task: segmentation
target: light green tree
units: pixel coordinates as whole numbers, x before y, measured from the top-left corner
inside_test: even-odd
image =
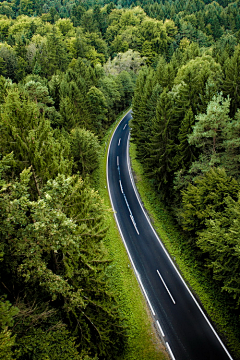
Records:
[[[194,167],[195,169],[199,168],[199,170],[204,169],[209,169],[209,166],[214,166],[217,164],[222,164],[221,157],[224,150],[224,141],[226,138],[226,132],[227,126],[230,122],[229,112],[230,102],[230,98],[224,99],[221,93],[218,95],[213,97],[212,101],[208,104],[206,113],[197,115],[196,120],[192,133],[188,135],[190,145],[194,145],[201,149],[201,153],[199,161],[194,163]]]

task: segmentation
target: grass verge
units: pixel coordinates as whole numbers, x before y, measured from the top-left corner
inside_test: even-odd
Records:
[[[130,142],[130,152],[131,164],[137,188],[143,202],[146,210],[158,234],[182,275],[186,282],[190,287],[193,293],[203,307],[204,311],[213,322],[214,326],[222,338],[234,355],[235,360],[240,359],[240,343],[239,314],[230,309],[228,296],[220,291],[219,287],[202,268],[191,250],[185,245],[187,242],[177,225],[172,216],[167,210],[159,198],[149,180],[145,177],[142,165],[136,158],[136,146]]]
[[[105,241],[105,245],[112,261],[108,269],[108,276],[111,285],[118,295],[118,302],[120,311],[126,320],[126,324],[128,328],[128,337],[126,350],[124,356],[121,356],[121,360],[164,360],[169,359],[164,346],[159,340],[144,298],[142,294],[120,235],[112,211],[109,215],[109,229]],[[111,136],[115,128],[120,120],[127,111],[117,118],[115,123],[111,126],[102,142],[102,155],[100,161],[100,165],[97,176],[99,184],[98,186],[99,192],[106,205],[111,209],[111,205],[108,193],[106,175],[106,169],[107,151]]]

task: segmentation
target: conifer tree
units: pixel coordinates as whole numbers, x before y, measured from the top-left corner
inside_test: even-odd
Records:
[[[189,141],[190,145],[193,144],[197,147],[201,148],[201,157],[203,161],[209,161],[204,166],[213,166],[221,163],[221,155],[223,151],[223,142],[225,138],[226,127],[230,121],[229,113],[230,99],[224,99],[221,93],[217,96],[214,96],[212,100],[208,105],[206,114],[200,114],[196,116],[196,122],[193,128],[193,132],[189,136]],[[204,168],[201,159],[199,162],[199,169]]]
[[[220,282],[221,290],[228,292],[235,301],[234,302],[239,309],[240,302],[240,262],[239,245],[240,213],[240,208],[239,195],[237,200],[233,200],[231,196],[225,197],[225,209],[221,211],[214,213],[214,216],[210,219],[206,221],[206,229],[200,232],[198,237],[197,244],[204,253],[206,254],[207,260],[206,264],[208,268],[212,269],[214,279]]]
[[[206,108],[207,104],[202,103],[203,97],[205,93],[206,89],[206,84],[210,81],[218,85],[221,80],[222,73],[220,65],[216,63],[212,57],[208,55],[204,55],[204,56],[193,59],[188,62],[179,69],[176,77],[174,81],[175,85],[186,84],[187,86],[186,88],[182,87],[181,89],[186,91],[186,95],[189,103],[187,106],[188,109],[190,105],[195,116],[201,108],[202,110],[204,105]]]
[[[17,89],[10,90],[2,107],[0,122],[2,136],[0,140],[1,153],[4,155],[13,151],[16,162],[15,170],[18,175],[24,168],[31,167],[36,190],[39,196],[40,189],[48,179],[60,173],[68,174],[71,172],[72,164],[69,153],[70,149],[70,145],[62,138],[56,139],[53,131],[50,125],[50,121],[44,118],[39,109],[38,105],[30,100],[25,94],[21,94]]]
[[[167,194],[169,195],[169,189],[172,184],[173,175],[175,168],[174,158],[176,153],[176,146],[174,142],[174,136],[176,132],[176,128],[174,122],[174,112],[171,94],[164,90],[158,99],[156,113],[156,118],[154,121],[152,129],[152,135],[148,144],[147,149],[149,155],[146,159],[146,167],[148,176],[155,179],[155,183],[163,198],[166,198]]]
[[[36,201],[30,201],[29,187],[30,179],[33,175],[29,169],[24,170],[20,175],[20,179],[8,183],[1,181],[0,201],[1,209],[0,217],[1,223],[0,234],[2,254],[0,266],[1,280],[0,284],[1,292],[9,288],[8,297],[9,301],[18,307],[16,325],[12,330],[17,339],[16,352],[18,359],[22,360],[28,356],[34,356],[38,354],[40,358],[48,357],[52,350],[51,358],[65,360],[70,358],[79,359],[78,353],[92,356],[97,355],[103,359],[109,359],[116,358],[123,344],[125,331],[115,304],[114,296],[109,290],[106,280],[106,267],[109,263],[101,241],[104,237],[107,229],[106,216],[107,211],[104,207],[99,195],[94,191],[78,176],[70,177],[59,175],[53,180],[49,180],[41,193],[41,197]],[[62,352],[59,355],[59,347],[64,345]],[[76,336],[70,335],[69,331]]]
[[[88,130],[80,128],[74,128],[71,132],[70,143],[71,141],[71,151],[73,158],[74,162],[73,167],[73,173],[79,172],[82,177],[85,178],[87,174],[91,174],[98,166],[99,161],[100,145],[97,136]]]
[[[102,91],[94,86],[89,89],[86,99],[91,120],[91,130],[95,133],[100,135],[102,134],[102,130],[106,125],[107,119],[106,115],[107,111],[107,105],[106,100]]]
[[[45,77],[50,78],[58,70],[62,71],[66,71],[69,61],[68,56],[68,52],[65,44],[62,38],[57,31],[57,30],[54,26],[51,32],[47,36],[47,41],[43,46],[42,51],[37,53],[36,59],[41,68],[41,72]]]
[[[209,220],[214,217],[216,213],[224,211],[226,204],[226,198],[229,196],[236,200],[238,195],[239,187],[237,181],[233,178],[228,176],[223,168],[212,168],[201,177],[196,178],[194,184],[189,184],[187,189],[182,192],[182,204],[183,208],[182,213],[182,225],[185,230],[195,235],[204,229],[206,229],[206,220]]]
[[[193,147],[189,144],[188,137],[189,133],[190,135],[192,131],[192,126],[194,122],[194,116],[192,111],[191,108],[189,108],[181,124],[181,126],[178,135],[178,139],[179,143],[177,147],[177,152],[175,160],[176,165],[178,169],[182,168],[184,169],[188,169],[189,167],[195,159],[194,151]]]
[[[151,134],[151,130],[153,118],[155,116],[158,94],[156,94],[156,88],[154,88],[156,83],[154,71],[146,68],[140,72],[138,78],[136,86],[135,94],[133,98],[133,102],[132,106],[133,112],[133,118],[131,121],[131,136],[137,145],[137,152],[139,159],[145,159],[146,155],[146,147],[148,143]],[[159,91],[161,89],[157,88]]]
[[[223,92],[225,96],[229,96],[231,99],[230,116],[233,117],[237,110],[240,106],[239,83],[240,83],[240,46],[237,46],[235,50],[234,55],[230,58],[227,59],[224,65],[224,75],[223,88]]]

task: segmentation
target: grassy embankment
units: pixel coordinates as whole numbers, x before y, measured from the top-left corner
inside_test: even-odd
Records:
[[[218,284],[212,280],[209,273],[203,270],[194,253],[194,249],[189,248],[187,240],[181,232],[181,230],[176,224],[171,215],[164,206],[157,195],[148,179],[144,176],[143,167],[136,158],[136,148],[134,144],[130,142],[130,152],[131,164],[136,184],[146,210],[159,236],[179,269],[185,280],[192,290],[194,294],[198,299],[205,309],[205,311],[213,321],[222,338],[225,339],[229,347],[233,352],[235,360],[240,359],[240,340],[239,317],[239,313],[232,311],[229,306],[229,299],[227,294],[223,294],[219,289]]]
[[[111,258],[112,262],[108,269],[108,275],[112,286],[118,294],[118,300],[120,311],[126,319],[126,324],[128,327],[128,342],[126,352],[123,358],[121,355],[121,360],[164,360],[169,359],[164,347],[160,342],[152,323],[152,319],[141,291],[130,262],[116,225],[112,211],[109,215],[109,229],[106,237],[105,244]],[[116,126],[123,115],[122,113],[111,127],[102,142],[102,153],[99,172],[97,175],[99,192],[103,199],[105,204],[110,208],[111,206],[107,188],[106,175],[106,167],[107,151],[111,136]]]

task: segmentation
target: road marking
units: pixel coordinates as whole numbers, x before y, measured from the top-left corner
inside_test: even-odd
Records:
[[[117,156],[117,166],[119,166],[119,156]]]
[[[125,194],[123,190],[122,184],[121,181],[121,175],[120,168],[118,162],[118,155],[117,157],[117,161],[118,167],[117,165],[119,176],[119,182],[120,188],[124,198],[126,204],[128,208],[130,214],[130,218],[138,235],[139,235],[139,232],[134,218],[128,202]]]
[[[107,158],[106,170],[107,174],[107,181],[108,191],[111,203],[114,213],[115,220],[117,224],[118,228],[119,231],[125,247],[129,258],[131,262],[135,273],[139,283],[141,287],[147,301],[152,312],[153,316],[155,316],[155,313],[153,308],[150,302],[144,287],[141,280],[134,263],[129,250],[121,229],[120,225],[117,218],[117,214],[115,210],[114,209],[111,193],[109,184],[108,171],[108,165],[109,153],[113,137],[117,128],[118,127],[116,127],[110,141],[108,149]],[[121,121],[123,120],[125,116],[124,116]]]
[[[134,265],[133,263],[133,265],[134,269],[138,280],[142,288],[142,290],[146,298],[150,308],[153,314],[154,317],[155,315],[155,313],[150,301],[144,287],[140,278],[140,276],[137,271]],[[130,257],[131,261],[133,260]],[[125,243],[125,240],[124,241]]]
[[[121,139],[122,138],[119,138],[118,147],[120,145]]]
[[[156,322],[158,326],[162,336],[163,338],[165,335],[160,325],[158,319]]]
[[[170,297],[174,304],[176,303],[169,290],[162,277],[159,271],[157,269],[157,272],[160,278],[168,293]]]
[[[126,123],[123,129],[124,131],[127,125]]]
[[[155,230],[152,225],[150,220],[144,209],[137,189],[134,181],[130,164],[129,150],[129,146],[130,134],[129,132],[127,143],[127,160],[129,173],[132,184],[137,198],[140,206],[149,224],[157,239],[159,243],[169,260],[179,277],[187,290],[189,294],[192,298],[202,315],[205,319],[211,329],[226,353],[230,360],[234,360],[231,356],[220,338],[202,309],[190,290],[184,280],[173,261],[167,251],[161,240],[159,238]]]
[[[131,214],[130,217],[133,224],[138,235],[139,235],[139,233],[138,229],[136,225],[136,223],[133,216]]]
[[[167,346],[169,352],[172,359],[172,360],[176,360],[173,354],[168,342],[166,342],[166,346]]]
[[[122,194],[123,192],[123,188],[122,187],[121,180],[119,180],[120,187],[121,189]]]

